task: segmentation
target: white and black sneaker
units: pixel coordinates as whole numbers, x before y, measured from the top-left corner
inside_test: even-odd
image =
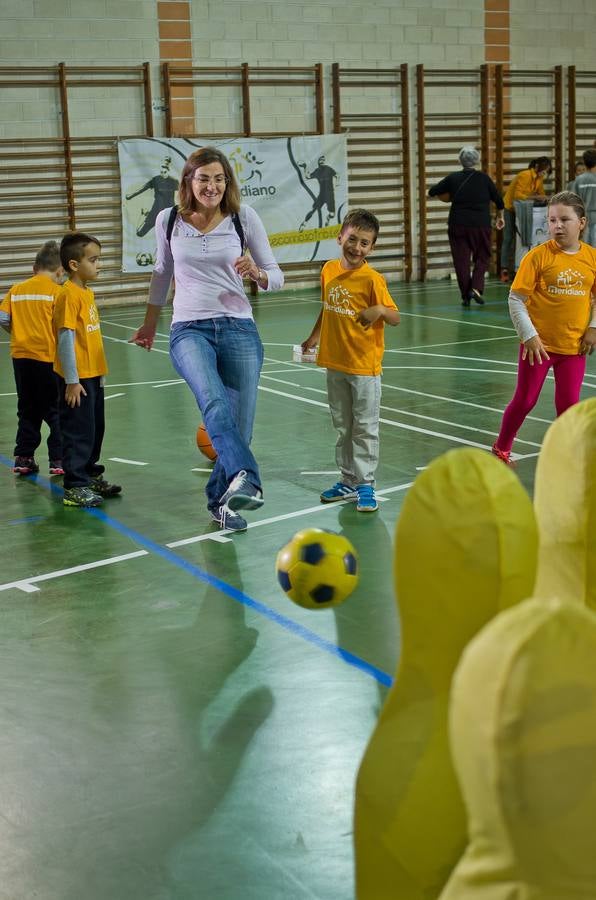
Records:
[[[247,530],[247,523],[244,518],[229,508],[227,504],[222,504],[217,507],[208,509],[213,520],[217,522],[221,529],[238,532]]]
[[[251,483],[248,478],[245,470],[241,470],[234,477],[226,490],[220,499],[220,504],[228,506],[231,511],[250,509],[256,509],[261,507],[264,502],[262,490]]]

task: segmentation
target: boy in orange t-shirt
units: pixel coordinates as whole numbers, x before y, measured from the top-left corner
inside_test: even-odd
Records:
[[[54,367],[60,381],[60,421],[63,439],[64,492],[63,502],[65,506],[92,507],[100,505],[104,497],[110,497],[120,493],[121,486],[108,484],[103,477],[104,468],[99,462],[105,426],[104,411],[104,378],[107,368],[97,309],[93,293],[86,285],[98,276],[101,246],[97,238],[77,232],[64,236],[60,249],[62,263],[69,276],[56,300],[53,323],[57,338],[57,351]]]
[[[32,277],[11,287],[0,305],[0,324],[10,333],[10,345],[17,395],[17,409],[18,423],[14,453],[15,457],[13,471],[22,476],[38,473],[39,469],[34,457],[41,442],[41,424],[45,421],[50,429],[47,441],[50,475],[62,475],[62,444],[59,425],[58,402],[58,382],[52,366],[55,355],[55,339],[52,327],[53,308],[63,274],[58,244],[54,241],[47,241],[36,255]]]
[[[348,214],[344,220],[338,240],[342,252],[340,259],[326,262],[321,274],[323,308],[309,337],[302,345],[303,352],[318,346],[317,365],[327,368],[327,393],[332,420],[338,434],[336,445],[336,459],[340,472],[340,480],[331,488],[320,493],[321,502],[328,503],[343,500],[356,500],[358,512],[371,512],[378,509],[374,486],[379,453],[379,428],[381,385],[381,366],[384,349],[384,324],[397,325],[400,320],[399,312],[388,291],[384,278],[367,264],[366,258],[374,249],[379,230],[379,222],[373,214],[362,208]]]

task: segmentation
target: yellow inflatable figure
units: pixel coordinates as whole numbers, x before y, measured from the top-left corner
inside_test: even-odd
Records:
[[[477,449],[457,449],[438,458],[418,478],[406,498],[396,529],[395,575],[402,634],[401,659],[396,678],[364,756],[357,779],[355,817],[356,888],[359,900],[425,900],[437,897],[466,846],[465,814],[448,747],[447,708],[452,675],[465,645],[497,613],[531,595],[535,574],[537,539],[532,503],[514,474],[498,460]]]
[[[535,509],[539,531],[539,565],[534,597],[557,597],[583,603],[596,611],[596,398],[591,398],[571,407],[551,425],[546,435],[537,465],[535,487]]]
[[[593,900],[596,896],[596,639],[596,615],[577,602],[532,599],[496,617],[466,649],[454,678],[450,715],[451,747],[469,818],[470,842],[441,896],[441,900]]]

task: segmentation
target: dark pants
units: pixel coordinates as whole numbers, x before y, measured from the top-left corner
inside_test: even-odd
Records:
[[[52,363],[26,358],[13,358],[13,366],[18,402],[17,406],[18,424],[14,456],[33,457],[41,442],[41,425],[44,420],[49,427],[50,433],[47,442],[49,460],[58,462],[62,457],[62,443],[60,431],[58,407],[58,378],[54,372]]]
[[[65,382],[60,377],[60,422],[63,444],[64,488],[70,488],[89,485],[91,478],[104,473],[104,467],[98,464],[101,451],[105,427],[104,408],[104,389],[101,383],[101,377],[97,377],[79,380],[86,392],[86,396],[81,396],[80,406],[70,407],[65,402]]]
[[[461,225],[453,225],[448,228],[449,240],[457,279],[462,299],[468,300],[473,289],[482,294],[484,289],[484,278],[490,264],[491,248],[491,227],[469,227]]]

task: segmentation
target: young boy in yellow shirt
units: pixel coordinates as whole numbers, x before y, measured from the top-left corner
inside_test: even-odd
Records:
[[[59,377],[60,419],[63,443],[64,491],[63,503],[67,506],[84,507],[100,506],[104,497],[112,497],[121,492],[121,486],[109,484],[103,477],[104,468],[99,462],[105,426],[104,409],[104,377],[108,373],[98,315],[93,293],[86,285],[98,277],[101,246],[97,238],[78,232],[64,236],[60,248],[62,264],[69,277],[56,299],[53,322],[57,338],[57,351],[54,368]]]
[[[59,247],[56,241],[47,241],[34,258],[33,277],[11,287],[0,305],[0,324],[10,333],[10,345],[17,395],[17,409],[18,423],[14,453],[15,457],[13,472],[22,476],[38,473],[39,469],[34,457],[41,442],[41,424],[45,421],[50,429],[47,441],[50,475],[62,475],[62,444],[59,424],[58,401],[58,381],[53,369],[55,353],[55,338],[52,326],[53,309],[63,275]]]
[[[305,352],[319,345],[317,364],[327,369],[327,392],[332,421],[337,432],[336,459],[340,472],[340,481],[320,495],[321,502],[328,503],[343,500],[355,500],[359,512],[372,512],[378,509],[374,486],[379,454],[379,427],[381,388],[381,366],[384,349],[384,324],[397,325],[400,320],[399,311],[388,290],[383,276],[368,265],[366,258],[373,251],[379,231],[379,222],[373,214],[363,209],[356,209],[345,217],[338,240],[341,250],[341,259],[326,262],[321,274],[323,308],[309,337],[301,346]]]

